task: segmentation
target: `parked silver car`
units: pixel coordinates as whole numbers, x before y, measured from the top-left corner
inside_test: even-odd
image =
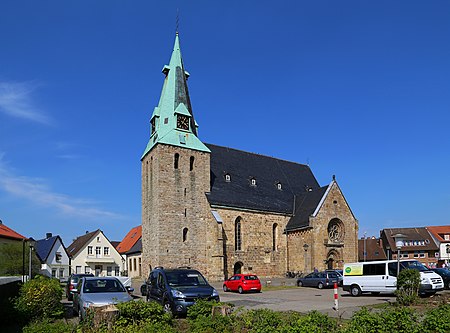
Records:
[[[130,301],[133,299],[129,292],[133,291],[132,288],[127,290],[117,278],[113,277],[82,277],[79,281],[73,297],[73,312],[83,318],[85,318],[87,309],[93,307],[103,306],[117,303]]]

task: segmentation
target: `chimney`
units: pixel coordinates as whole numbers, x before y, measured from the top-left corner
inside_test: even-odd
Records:
[[[46,233],[46,239],[48,239],[52,237],[52,233]]]
[[[90,231],[86,230],[86,234],[90,233],[88,232]]]

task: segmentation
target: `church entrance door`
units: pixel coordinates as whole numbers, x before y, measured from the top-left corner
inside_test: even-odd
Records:
[[[242,272],[243,263],[241,262],[236,262],[234,265],[234,274],[241,274]]]

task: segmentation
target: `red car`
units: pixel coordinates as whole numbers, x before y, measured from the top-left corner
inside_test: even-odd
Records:
[[[259,292],[261,291],[261,283],[259,279],[256,275],[252,274],[235,274],[229,279],[224,281],[223,288],[224,292],[231,291],[237,291],[242,294],[244,292],[250,291]]]

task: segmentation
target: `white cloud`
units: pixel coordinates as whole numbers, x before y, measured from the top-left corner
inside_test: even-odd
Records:
[[[0,82],[0,112],[10,116],[20,118],[39,123],[47,125],[52,125],[52,120],[45,113],[36,106],[32,98],[32,92],[39,86],[34,82]]]
[[[95,207],[91,201],[83,199],[75,198],[62,194],[54,192],[46,185],[44,179],[39,179],[13,175],[7,168],[3,162],[3,155],[0,151],[0,189],[18,198],[25,199],[40,206],[53,208],[70,217],[79,217],[93,220],[106,218],[111,219],[123,219],[121,215]]]

